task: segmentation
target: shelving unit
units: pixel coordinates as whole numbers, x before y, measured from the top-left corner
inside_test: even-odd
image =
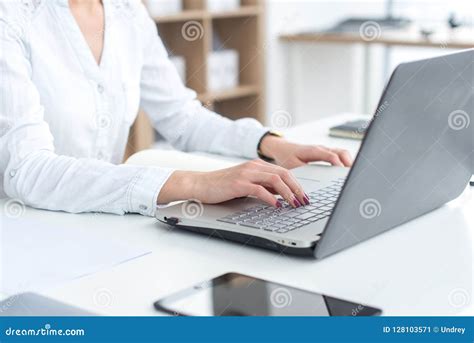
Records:
[[[252,117],[264,123],[264,51],[263,24],[264,5],[262,0],[241,0],[240,9],[218,12],[212,12],[207,9],[205,0],[183,0],[183,11],[177,14],[153,17],[158,26],[159,34],[170,54],[184,56],[186,63],[186,85],[198,93],[198,99],[207,107],[227,117],[234,119],[245,117]],[[223,48],[234,49],[239,52],[239,86],[221,91],[209,91],[207,85],[207,63],[208,55],[212,51],[213,37],[216,33],[220,37]],[[137,151],[148,148],[152,145],[155,139],[155,134],[144,113],[140,113],[131,131],[127,152],[127,156]],[[202,34],[196,39],[190,39],[182,34],[183,26],[191,22],[198,22]]]

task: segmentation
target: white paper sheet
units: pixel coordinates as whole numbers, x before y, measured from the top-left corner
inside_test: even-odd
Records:
[[[94,273],[149,253],[116,239],[108,237],[89,239],[90,233],[85,229],[72,228],[42,224],[26,219],[7,218],[3,216],[0,220],[0,295],[5,296],[29,290],[39,290]]]

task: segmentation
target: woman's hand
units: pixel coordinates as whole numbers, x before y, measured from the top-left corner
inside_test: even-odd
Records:
[[[302,145],[289,142],[282,138],[268,135],[261,141],[260,149],[264,155],[275,160],[276,163],[281,166],[289,169],[301,166],[309,162],[323,161],[328,162],[335,166],[343,166],[350,167],[352,164],[352,159],[348,151],[341,149],[334,149],[316,145]]]
[[[158,197],[158,203],[168,203],[173,201],[194,199],[209,204],[219,203],[236,198],[248,196],[253,196],[275,207],[281,207],[283,203],[274,195],[279,195],[293,207],[298,207],[309,203],[309,199],[294,176],[287,168],[294,168],[315,161],[324,161],[336,166],[352,166],[352,158],[346,150],[338,149],[331,149],[321,146],[301,145],[288,142],[281,138],[273,136],[265,136],[260,147],[263,154],[274,159],[278,166],[261,160],[250,161],[234,167],[211,172],[199,172],[175,171],[169,178],[162,188]]]
[[[158,203],[168,203],[173,201],[194,199],[209,204],[217,203],[236,198],[248,196],[253,196],[275,207],[282,207],[281,202],[275,197],[276,193],[294,207],[298,207],[304,204],[309,204],[309,199],[293,175],[287,169],[259,160],[254,160],[229,168],[211,172],[197,172],[177,171],[173,173],[161,189],[158,199]]]

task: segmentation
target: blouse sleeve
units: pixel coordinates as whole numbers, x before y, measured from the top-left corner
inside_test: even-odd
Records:
[[[163,44],[158,35],[156,25],[148,14],[144,6],[140,3],[138,13],[138,18],[142,32],[141,36],[145,37],[144,46],[144,62],[141,79],[141,106],[149,116],[156,130],[169,142],[178,149],[185,151],[199,151],[250,158],[257,158],[257,143],[267,131],[260,123],[253,119],[247,118],[234,121],[219,115],[203,107],[200,102],[196,100],[196,93],[183,85],[174,66],[170,60]]]
[[[45,109],[41,104],[39,93],[31,79],[31,67],[24,42],[17,30],[0,18],[0,172],[3,176],[3,187],[6,194],[34,207],[51,210],[59,210],[76,213],[94,211],[122,214],[132,212],[150,216],[154,214],[158,194],[162,186],[172,172],[170,169],[121,165],[115,165],[97,160],[56,155],[54,146],[53,137],[44,118]]]

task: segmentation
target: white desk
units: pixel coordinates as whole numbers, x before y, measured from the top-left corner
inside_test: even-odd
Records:
[[[134,215],[119,216],[111,215],[55,213],[27,208],[24,218],[74,227],[88,228],[91,240],[100,232],[119,237],[153,251],[153,253],[105,271],[46,290],[44,294],[104,315],[157,315],[152,305],[155,300],[177,290],[220,274],[232,271],[247,274],[293,286],[365,303],[382,308],[385,315],[470,315],[474,313],[472,304],[458,308],[459,298],[452,297],[468,295],[472,300],[472,254],[474,222],[473,213],[474,202],[471,189],[467,189],[461,197],[440,209],[370,240],[320,261],[280,255],[273,252],[222,241],[176,230],[171,231],[151,218]],[[296,141],[341,146],[356,152],[359,142],[327,137],[327,128],[348,118],[343,115],[288,130],[287,136]],[[103,292],[112,300],[105,306],[100,306],[95,299]]]

